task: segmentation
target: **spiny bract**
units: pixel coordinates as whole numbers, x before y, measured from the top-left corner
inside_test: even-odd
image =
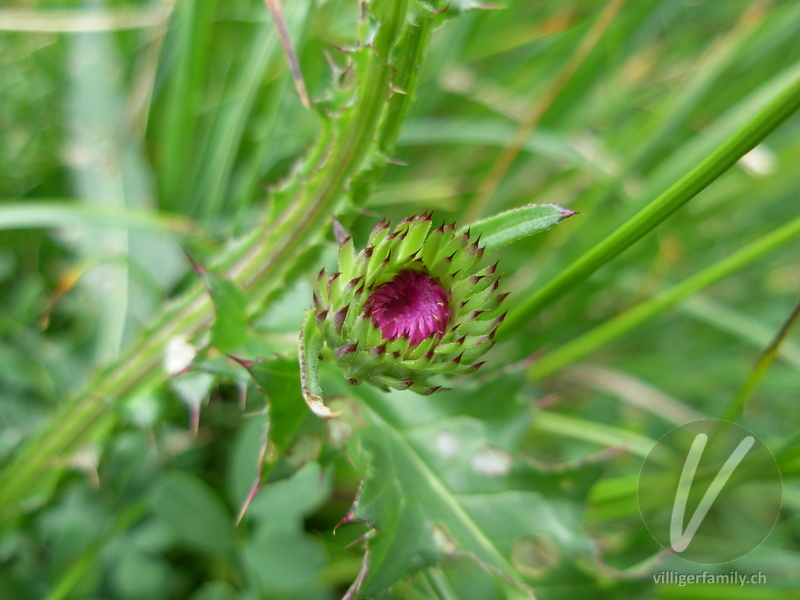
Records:
[[[454,225],[445,224],[432,231],[431,217],[426,214],[404,219],[392,232],[386,220],[379,223],[371,233],[366,247],[356,255],[352,238],[346,238],[339,248],[339,271],[329,274],[323,269],[320,273],[315,295],[316,321],[326,343],[333,351],[336,361],[353,385],[365,381],[382,388],[409,389],[421,394],[430,394],[442,387],[428,382],[436,374],[466,374],[476,371],[483,363],[477,361],[494,343],[496,329],[505,316],[501,305],[506,294],[498,294],[499,278],[495,264],[477,270],[483,253],[478,241],[471,241],[469,232],[456,233]]]

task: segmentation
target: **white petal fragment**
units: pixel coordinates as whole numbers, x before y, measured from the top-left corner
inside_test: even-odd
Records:
[[[190,366],[197,352],[194,346],[189,343],[186,337],[182,336],[177,336],[170,339],[167,344],[165,351],[163,364],[168,375],[172,376],[182,372]]]

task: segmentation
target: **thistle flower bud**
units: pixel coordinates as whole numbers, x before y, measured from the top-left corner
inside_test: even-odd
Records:
[[[410,389],[421,394],[429,394],[441,388],[428,380],[436,374],[464,374],[476,371],[483,363],[477,361],[493,344],[495,331],[505,315],[501,305],[506,294],[498,294],[499,278],[495,265],[477,269],[484,252],[468,233],[456,233],[454,225],[443,225],[433,231],[430,215],[420,215],[403,220],[392,231],[384,220],[374,228],[364,249],[356,254],[352,238],[346,238],[339,248],[339,272],[320,272],[315,297],[315,321],[324,342],[332,350],[336,361],[352,384],[367,382],[381,388]]]

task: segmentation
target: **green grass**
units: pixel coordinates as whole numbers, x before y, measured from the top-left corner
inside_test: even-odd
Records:
[[[691,415],[734,419],[755,432],[777,454],[784,480],[784,507],[772,535],[750,555],[708,570],[766,573],[767,584],[737,588],[736,598],[783,598],[799,587],[798,342],[792,316],[798,301],[800,120],[800,4],[781,1],[505,1],[500,10],[470,10],[476,3],[460,0],[438,15],[412,0],[372,2],[363,21],[357,2],[286,0],[283,10],[313,107],[302,106],[267,7],[257,0],[42,2],[18,0],[0,9],[0,478],[0,598],[131,598],[335,598],[363,578],[361,595],[391,598],[559,598],[587,594],[618,598],[712,598],[724,588],[653,585],[652,572],[695,573],[704,568],[661,553],[638,513],[635,478],[652,443]],[[435,220],[468,224],[529,203],[555,203],[580,213],[549,230],[494,249],[510,311],[481,372],[430,398],[347,385],[336,368],[322,362],[321,389],[342,418],[327,422],[310,415],[300,396],[296,338],[320,268],[335,269],[334,216],[361,246],[375,223],[433,210]],[[198,352],[188,373],[166,373],[164,354],[187,342]],[[477,476],[470,460],[487,452],[514,467],[495,479]],[[249,372],[226,354],[249,360],[281,356]],[[461,443],[447,460],[439,450],[443,432]],[[360,493],[357,520],[334,529]]]

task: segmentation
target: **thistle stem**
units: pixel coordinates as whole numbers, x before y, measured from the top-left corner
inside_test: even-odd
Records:
[[[323,131],[305,163],[284,187],[283,203],[275,218],[268,218],[236,245],[226,250],[214,263],[215,267],[246,290],[253,310],[263,309],[271,295],[283,288],[306,248],[319,242],[321,233],[334,214],[347,185],[369,162],[367,158],[379,144],[383,150],[391,147],[408,102],[392,101],[392,79],[406,82],[406,95],[413,93],[419,58],[424,52],[436,14],[432,12],[413,24],[407,18],[408,0],[386,0],[369,5],[370,18],[380,26],[370,48],[364,48],[353,56],[358,78],[353,107],[344,109],[338,119],[323,123]],[[48,492],[46,484],[55,482],[65,462],[64,458],[98,433],[101,424],[113,422],[121,401],[169,378],[161,365],[167,343],[176,335],[192,337],[206,330],[214,319],[213,303],[199,282],[166,309],[156,324],[147,330],[136,344],[111,365],[97,374],[86,388],[48,419],[44,425],[20,446],[10,462],[0,470],[0,519],[14,515],[21,502],[36,492]]]

